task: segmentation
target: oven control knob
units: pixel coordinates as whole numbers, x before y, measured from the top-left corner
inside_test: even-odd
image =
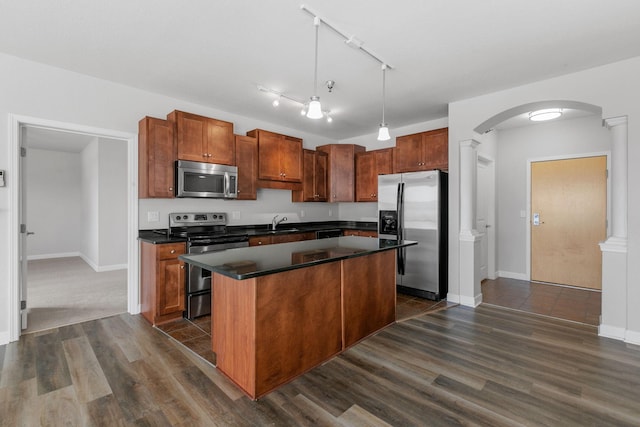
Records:
[[[180,220],[181,218],[181,216],[176,216],[176,220]]]
[[[213,219],[217,219],[218,216],[215,214],[213,215]]]

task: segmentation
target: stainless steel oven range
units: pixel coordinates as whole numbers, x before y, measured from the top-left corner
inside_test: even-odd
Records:
[[[227,213],[212,212],[214,213],[169,213],[169,235],[173,237],[185,237],[187,241],[187,254],[200,254],[241,247],[248,247],[248,234],[235,234],[228,232],[226,225],[227,219]],[[189,264],[186,274],[186,309],[185,317],[192,319],[211,313],[211,273],[196,266]]]

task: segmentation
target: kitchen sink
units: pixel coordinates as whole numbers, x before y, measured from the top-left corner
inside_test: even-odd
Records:
[[[270,230],[268,232],[269,234],[273,234],[286,233],[299,231],[299,229],[297,228],[280,228],[282,229]]]

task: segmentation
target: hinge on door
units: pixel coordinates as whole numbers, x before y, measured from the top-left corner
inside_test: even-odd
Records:
[[[605,169],[605,177],[608,178],[608,169]]]
[[[24,147],[20,147],[20,153],[21,157],[26,157],[27,155],[27,149]]]
[[[20,224],[20,233],[26,233],[27,231],[27,229],[26,224]]]
[[[27,307],[27,302],[24,300],[22,300],[21,303],[21,310],[25,310]]]

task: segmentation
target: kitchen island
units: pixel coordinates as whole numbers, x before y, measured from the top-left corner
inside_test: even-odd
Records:
[[[416,242],[356,237],[340,237],[257,247],[241,248],[199,255],[180,255],[181,260],[201,267],[212,272],[212,349],[216,354],[217,368],[254,399],[258,398],[338,354],[357,342],[395,321],[396,294],[395,273],[396,249],[417,244]]]

